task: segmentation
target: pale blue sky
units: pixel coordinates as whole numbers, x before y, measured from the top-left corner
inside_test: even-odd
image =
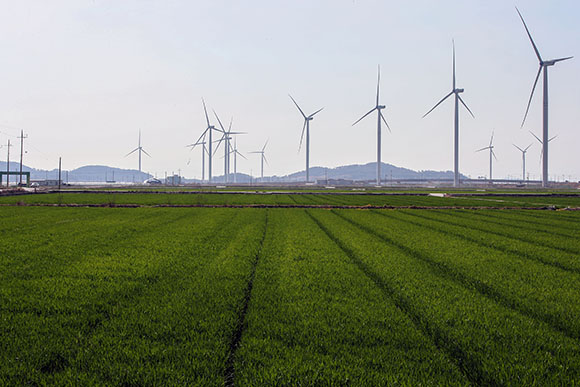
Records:
[[[486,145],[495,127],[497,162],[494,166],[494,177],[520,176],[521,156],[511,143],[526,146],[534,141],[527,131],[541,132],[541,90],[537,89],[524,130],[519,128],[538,64],[514,7],[518,5],[544,58],[577,55],[574,59],[550,68],[550,134],[559,136],[551,143],[550,174],[580,179],[579,131],[580,111],[580,2],[576,1],[390,1],[101,1],[39,1],[0,2],[0,141],[2,145],[22,127],[29,136],[25,163],[38,168],[54,168],[60,155],[67,169],[94,163],[136,169],[137,157],[123,157],[136,146],[138,129],[143,131],[143,146],[154,158],[143,160],[143,170],[160,175],[180,169],[186,177],[200,177],[200,150],[189,151],[183,146],[194,141],[205,127],[201,97],[226,121],[233,115],[235,129],[249,133],[237,140],[241,152],[258,150],[269,137],[267,174],[287,174],[304,168],[304,149],[298,154],[302,118],[286,94],[291,93],[307,112],[326,107],[311,124],[311,165],[332,166],[376,161],[376,121],[369,117],[353,128],[350,124],[373,107],[377,64],[382,66],[382,103],[388,106],[384,113],[393,131],[383,135],[383,161],[414,169],[452,170],[453,103],[449,100],[424,120],[420,117],[451,89],[451,38],[456,41],[458,86],[466,89],[463,97],[477,117],[473,119],[461,111],[460,171],[473,177],[488,174],[488,154],[473,152]],[[528,169],[532,178],[540,178],[539,145],[534,143],[528,154]],[[259,156],[248,154],[248,160],[239,160],[239,172],[258,174]],[[223,170],[221,158],[215,167],[220,174]]]

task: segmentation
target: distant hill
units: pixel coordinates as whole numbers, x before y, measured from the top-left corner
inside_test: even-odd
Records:
[[[120,183],[140,183],[153,176],[133,169],[123,169],[99,165],[90,165],[68,171],[62,170],[62,181],[67,182],[97,182],[114,181]],[[340,179],[350,181],[374,181],[376,177],[376,163],[372,162],[362,165],[356,164],[337,167],[336,168],[314,167],[310,168],[310,180],[314,182],[318,180],[332,179],[336,180]],[[453,171],[435,171],[429,170],[417,171],[392,165],[387,163],[381,163],[382,178],[387,181],[391,179],[431,179],[435,180],[444,179],[453,179]],[[280,176],[264,176],[264,182],[305,182],[305,171],[300,171],[288,175]],[[58,170],[39,170],[23,165],[23,171],[31,172],[31,180],[58,179]],[[260,179],[242,173],[238,173],[235,180],[239,183],[259,182]],[[212,177],[214,183],[225,183],[224,175]],[[18,171],[20,165],[16,162],[10,162],[10,171]],[[184,183],[200,183],[199,179],[183,179]],[[6,162],[0,161],[0,170],[6,170]],[[461,174],[462,179],[467,177]]]

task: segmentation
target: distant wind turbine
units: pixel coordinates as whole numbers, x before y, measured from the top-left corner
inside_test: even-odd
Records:
[[[321,108],[308,116],[307,117],[298,104],[289,93],[289,96],[296,106],[304,119],[304,123],[303,127],[300,141],[299,150],[300,151],[301,146],[305,131],[306,131],[306,180],[307,184],[310,181],[309,176],[309,149],[310,151],[309,142],[309,128],[310,124],[309,123],[317,113],[318,113],[325,108]]]
[[[494,133],[492,131],[492,135],[490,141],[489,146],[479,149],[475,152],[478,152],[489,149],[489,163],[490,161],[489,168],[489,180],[491,183],[492,179],[492,155],[497,161],[497,158],[494,151],[492,150],[494,149],[493,142]]]
[[[124,156],[127,157],[138,150],[139,154],[138,152],[139,158],[138,156],[139,163],[139,172],[141,172],[142,168],[141,169],[142,155],[140,154],[144,153],[148,156],[151,157],[143,148],[141,145],[141,130],[139,130],[139,134],[138,147],[133,150],[126,155]]]
[[[442,99],[430,110],[422,117],[424,118],[429,114],[451,95],[455,95],[455,106],[454,137],[454,186],[458,187],[460,182],[459,179],[459,101],[465,107],[472,117],[475,117],[469,108],[460,96],[459,94],[464,92],[464,89],[456,87],[456,75],[455,52],[455,48],[454,41],[452,41],[453,49],[453,80],[451,92]]]
[[[523,170],[522,181],[525,181],[525,170],[526,154],[527,150],[531,147],[532,144],[528,145],[525,149],[523,149],[518,146],[514,144],[513,143],[514,147],[515,147],[522,152],[522,160]]]
[[[205,179],[205,156],[207,152],[207,145],[206,147],[207,142],[205,140],[206,135],[204,134],[200,140],[199,140],[195,143],[186,146],[192,148],[189,150],[193,150],[196,146],[202,146],[202,174],[201,181],[203,182]]]
[[[543,156],[542,161],[542,187],[548,187],[548,144],[550,140],[548,140],[549,135],[548,132],[548,68],[559,62],[573,58],[572,56],[549,60],[543,60],[538,49],[520,12],[516,6],[516,10],[525,28],[527,34],[532,45],[539,62],[539,69],[534,82],[526,110],[521,126],[523,127],[527,116],[536,86],[541,73],[543,72],[543,131],[542,152]]]
[[[202,97],[202,101],[207,124],[206,128],[195,143],[188,145],[189,146],[194,146],[199,143],[203,138],[205,142],[205,136],[208,135],[207,151],[208,155],[208,180],[211,184],[212,178],[212,132],[215,131],[222,132],[214,126],[210,124],[206,106],[204,99]]]
[[[268,163],[266,158],[265,155],[265,149],[267,145],[268,141],[269,140],[267,140],[263,147],[261,151],[257,151],[249,152],[250,153],[261,154],[261,179],[263,182],[263,174],[264,160],[267,164]]]
[[[388,124],[381,111],[387,107],[384,105],[380,105],[379,101],[380,81],[380,66],[378,66],[378,77],[377,84],[376,103],[375,107],[368,112],[352,124],[352,126],[356,125],[359,122],[374,111],[377,110],[377,169],[376,184],[379,185],[381,184],[381,121],[383,121],[389,130],[390,132],[390,128]]]
[[[543,165],[544,157],[544,142],[537,136],[532,132],[530,130],[530,134],[540,143],[541,147],[540,160],[542,163]],[[549,142],[556,138],[559,135],[556,135],[548,139],[548,143]]]
[[[230,142],[233,137],[231,135],[246,134],[245,132],[232,132],[233,117],[231,118],[229,126],[227,131],[226,131],[219,118],[217,114],[214,109],[214,114],[220,126],[222,132],[222,136],[218,142],[215,151],[216,152],[222,142],[224,142],[224,181],[227,183],[229,179],[230,169],[230,154],[231,146]]]
[[[236,140],[234,137],[234,145],[231,151],[232,151],[234,160],[234,183],[237,183],[237,155],[238,155],[247,160],[247,159],[243,154],[238,151],[237,146]]]

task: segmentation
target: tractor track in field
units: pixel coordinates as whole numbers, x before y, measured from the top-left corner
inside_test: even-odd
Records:
[[[493,210],[504,211],[523,210],[552,211],[556,210],[553,206],[537,207],[498,207],[476,206],[424,206],[410,205],[406,206],[386,205],[343,205],[321,204],[125,204],[103,203],[14,203],[1,203],[0,207],[56,207],[89,208],[249,208],[282,209],[330,209],[379,210],[399,210],[403,209],[408,210]],[[561,209],[568,211],[580,211],[580,207]]]
[[[224,385],[228,387],[235,385],[235,361],[236,353],[240,343],[243,333],[247,326],[246,323],[246,317],[252,294],[253,285],[257,267],[259,263],[268,227],[268,213],[266,210],[264,228],[257,252],[252,263],[250,278],[244,293],[243,303],[239,313],[235,328],[230,342],[228,355],[226,361],[224,372]]]
[[[351,249],[327,228],[322,222],[306,210],[307,214],[328,237],[342,250],[364,275],[370,279],[394,304],[403,313],[409,317],[416,329],[423,333],[434,345],[439,350],[446,354],[473,385],[498,385],[498,382],[486,370],[481,368],[481,364],[476,360],[472,358],[451,338],[446,333],[442,328],[426,319],[412,304],[403,294],[395,289],[378,274]]]

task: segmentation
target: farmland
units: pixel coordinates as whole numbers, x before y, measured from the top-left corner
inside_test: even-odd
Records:
[[[0,385],[42,384],[117,385],[397,385],[571,385],[580,383],[580,212],[575,211],[522,210],[516,207],[578,207],[579,197],[511,196],[461,197],[354,195],[134,194],[111,193],[53,194],[0,197],[0,289]],[[330,208],[177,208],[155,207],[163,205],[229,204],[301,204],[326,205]],[[339,205],[376,206],[437,206],[514,207],[511,211],[492,209],[341,209]],[[105,204],[109,207],[51,207],[16,204]],[[120,204],[139,204],[137,208],[114,207]]]

